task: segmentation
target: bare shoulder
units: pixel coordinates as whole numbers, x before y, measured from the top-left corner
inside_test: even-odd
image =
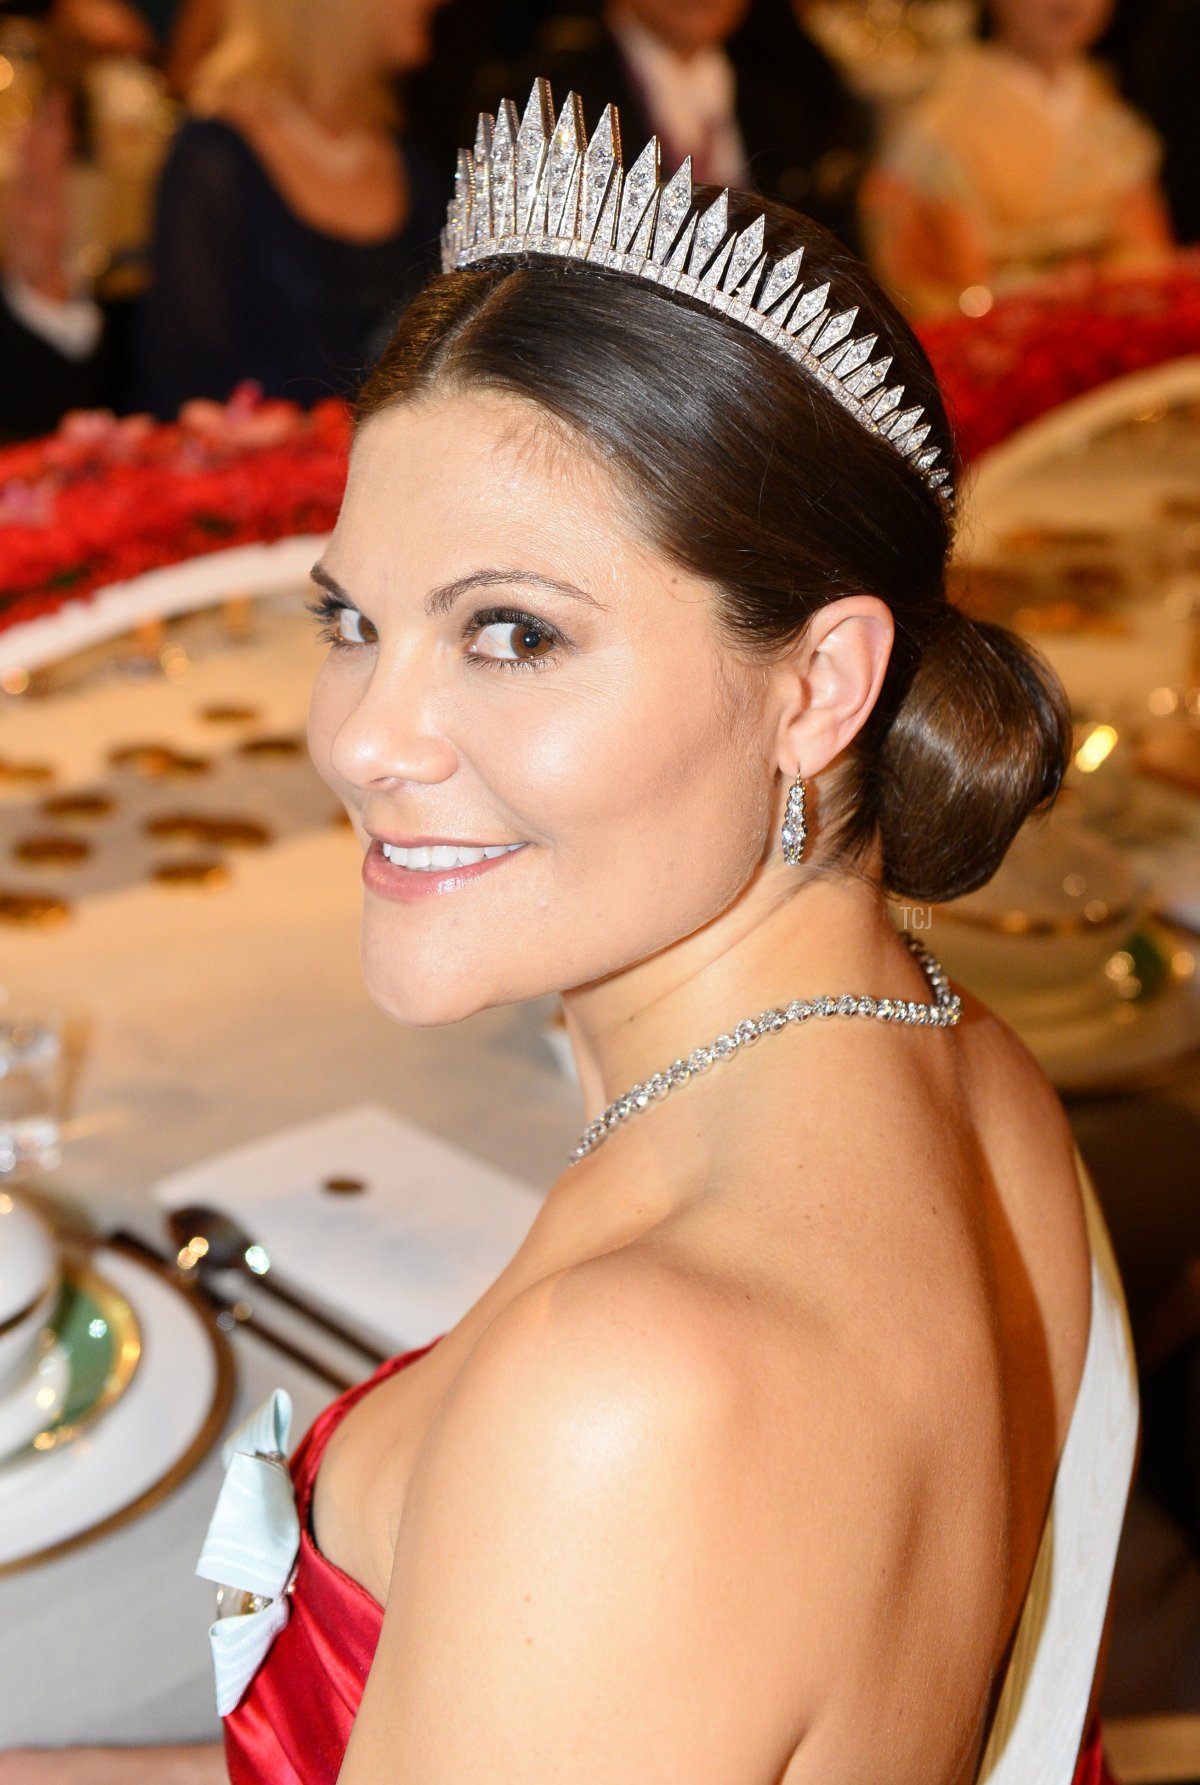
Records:
[[[1038,1479],[1053,1467],[1065,1437],[1082,1373],[1091,1323],[1091,1248],[1072,1132],[1061,1099],[1038,1062],[1010,1025],[966,993],[961,1031],[967,1097],[980,1151],[982,1205],[986,1219],[1005,1363],[1015,1401],[1025,1400],[1026,1418],[1013,1427],[1014,1459],[1028,1446],[1026,1490],[1033,1508],[1039,1505]],[[1038,1422],[1029,1417],[1030,1396],[1036,1392],[1046,1416]],[[1049,1381],[1035,1391],[1038,1375]]]
[[[1022,1219],[1032,1223],[1043,1255],[1056,1238],[1062,1250],[1048,1253],[1050,1268],[1070,1271],[1073,1256],[1076,1279],[1087,1277],[1088,1236],[1075,1159],[1075,1143],[1063,1103],[1039,1062],[1013,1028],[970,993],[963,993],[964,1020],[960,1030],[968,1077],[968,1094],[975,1131],[979,1135],[990,1175],[1002,1192],[1020,1242]]]
[[[501,1441],[554,1444],[565,1463],[577,1446],[585,1455],[599,1439],[610,1462],[616,1460],[614,1445],[635,1448],[653,1438],[650,1469],[669,1466],[668,1439],[685,1446],[728,1437],[728,1423],[739,1410],[739,1373],[721,1324],[716,1298],[701,1285],[633,1246],[552,1272],[511,1299],[482,1332],[458,1370],[439,1415],[443,1422],[468,1422],[482,1433],[499,1416]]]
[[[374,1778],[385,1757],[403,1753],[421,1785],[461,1779],[485,1742],[496,1781],[542,1776],[703,1782],[780,1777],[805,1730],[819,1719],[842,1669],[847,1632],[862,1631],[897,1579],[923,1490],[882,1392],[864,1417],[862,1387],[817,1326],[793,1350],[785,1394],[762,1320],[735,1312],[725,1287],[635,1247],[569,1266],[521,1292],[496,1315],[461,1363],[425,1434],[404,1501],[381,1641],[348,1757],[347,1785]]]

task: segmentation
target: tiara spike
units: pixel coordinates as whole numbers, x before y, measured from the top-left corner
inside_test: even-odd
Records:
[[[660,281],[675,286],[678,282],[676,275],[684,274],[699,221],[696,216],[691,216],[679,237],[667,260],[664,272],[673,276],[668,280],[659,275]]]
[[[533,224],[535,228],[544,211],[544,230],[547,235],[573,238],[576,229],[579,186],[579,164],[585,142],[582,103],[577,94],[570,91],[557,119],[544,164],[533,209]]]
[[[811,353],[812,344],[825,327],[830,318],[830,312],[826,308],[794,337],[797,345],[807,351],[815,364],[815,357]]]
[[[630,251],[636,234],[652,209],[659,183],[660,147],[657,137],[651,138],[624,177],[617,228],[616,245],[621,254]]]
[[[580,98],[572,91],[556,116],[549,82],[537,79],[520,117],[511,99],[502,100],[495,115],[480,113],[473,146],[460,152],[440,246],[444,272],[508,255],[577,259],[678,292],[756,333],[819,385],[864,428],[887,442],[948,505],[953,502],[952,474],[937,446],[925,447],[932,427],[920,405],[901,411],[904,385],[885,386],[894,360],[886,353],[873,361],[877,334],[854,335],[859,306],[838,311],[828,280],[806,288],[801,281],[802,246],[773,261],[766,248],[766,217],[762,212],[743,228],[730,226],[730,193],[693,186],[690,157],[663,183],[659,140],[652,137],[626,171],[616,107],[606,107],[590,139]]]
[[[732,254],[721,284],[721,289],[729,294],[738,290],[751,267],[762,260],[765,240],[765,218],[761,213],[755,221],[736,236]]]
[[[652,268],[651,247],[656,225],[662,188],[658,188],[653,194],[626,252],[626,258],[641,261],[646,269]],[[657,276],[653,271],[647,270],[643,275],[652,279]]]
[[[802,293],[788,315],[785,323],[782,316],[777,318],[790,334],[794,334],[824,311],[830,288],[829,283],[825,282]]]
[[[741,281],[735,286],[731,274],[726,275],[723,286],[730,293],[728,313],[743,321],[757,313],[753,303],[753,296],[768,260],[764,252]]]
[[[892,356],[888,355],[868,365],[846,379],[845,387],[850,394],[861,400],[875,390],[885,380],[892,363]]]
[[[845,384],[849,375],[865,364],[877,343],[877,336],[872,335],[850,340],[845,345],[840,354],[834,354],[825,363],[827,369],[836,370],[838,377]]]
[[[833,316],[813,343],[812,350],[814,357],[821,358],[833,348],[841,344],[850,333],[858,314],[858,307],[856,306]]]
[[[586,251],[589,258],[612,256],[623,182],[623,176],[619,163],[614,163],[595,224],[587,243]]]
[[[711,262],[720,243],[724,241],[729,232],[728,211],[728,191],[726,188],[699,217],[687,269],[690,277],[700,279]]]
[[[493,118],[489,113],[481,113],[478,118],[472,165],[472,197],[471,201],[472,219],[471,233],[474,240],[490,237],[494,232],[491,186],[491,158]]]
[[[538,77],[534,83],[518,130],[515,158],[515,233],[519,235],[530,230],[534,202],[540,183],[548,147],[555,126],[550,85],[544,78]]]
[[[903,451],[906,457],[915,457],[931,432],[931,424],[923,423],[922,425],[913,429],[904,443]]]
[[[621,166],[621,151],[619,123],[615,107],[610,104],[606,107],[590,140],[582,147],[581,186],[579,209],[579,236],[584,243],[590,245],[602,207],[615,177],[619,181]]]
[[[774,265],[765,283],[757,308],[766,316],[777,304],[781,304],[791,294],[799,276],[804,249],[798,248]]]
[[[923,406],[918,405],[903,412],[892,419],[887,428],[888,437],[898,446],[905,441],[919,422],[924,413]]]
[[[705,301],[720,308],[727,308],[727,300],[722,293],[723,282],[735,245],[735,237],[730,237],[711,262],[699,280],[697,295],[703,297]]]
[[[653,247],[649,257],[660,265],[665,265],[691,207],[692,164],[690,154],[660,191]]]
[[[503,99],[499,105],[492,135],[490,176],[493,225],[496,237],[503,238],[515,235],[515,172],[514,161],[519,122],[515,107],[510,99]]]
[[[471,158],[467,148],[460,148],[454,170],[454,195],[446,212],[446,226],[441,233],[441,270],[448,271],[468,248],[468,227],[471,211]]]
[[[904,387],[901,385],[892,387],[880,393],[868,407],[873,419],[877,424],[886,416],[896,409],[902,399]]]

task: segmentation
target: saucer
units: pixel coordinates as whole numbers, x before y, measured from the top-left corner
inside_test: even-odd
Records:
[[[44,1342],[33,1367],[16,1387],[0,1398],[0,1461],[26,1447],[51,1423],[59,1418],[67,1400],[71,1374],[69,1353],[47,1328],[43,1335]]]
[[[1127,1090],[1158,1079],[1200,1045],[1200,948],[1193,934],[1153,921],[1142,926],[1144,937],[1156,946],[1169,965],[1160,987],[1145,997],[1123,998],[1113,982],[1110,996],[1099,998],[1094,1008],[1039,1016],[1028,1006],[1008,1014],[1007,1019],[1029,1047],[1057,1089],[1067,1095],[1103,1094]]]
[[[0,1469],[0,1576],[82,1545],[136,1517],[166,1495],[197,1466],[218,1438],[233,1399],[234,1375],[231,1348],[205,1308],[155,1270],[117,1247],[102,1247],[88,1264],[134,1310],[145,1349],[121,1396],[71,1438],[44,1454],[30,1449]]]
[[[42,1453],[70,1442],[117,1401],[126,1390],[139,1364],[142,1346],[138,1322],[128,1301],[94,1268],[80,1260],[64,1260],[60,1293],[43,1335],[47,1352],[13,1396],[0,1402],[0,1459],[29,1446]],[[40,1408],[40,1418],[20,1436],[13,1435],[27,1420],[5,1422],[10,1400]],[[61,1394],[47,1394],[49,1376],[61,1381]]]

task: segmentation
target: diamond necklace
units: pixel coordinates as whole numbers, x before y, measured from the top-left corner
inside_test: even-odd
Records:
[[[766,1034],[776,1033],[814,1017],[859,1016],[922,1026],[954,1026],[961,1015],[961,997],[950,992],[947,976],[931,952],[905,930],[900,935],[919,962],[934,992],[934,1002],[929,1004],[900,999],[884,999],[846,994],[793,1001],[783,1008],[771,1007],[755,1019],[746,1019],[705,1047],[700,1047],[616,1099],[585,1130],[569,1158],[568,1166],[579,1162],[631,1116],[660,1101],[691,1078],[706,1072],[714,1062],[728,1059]]]

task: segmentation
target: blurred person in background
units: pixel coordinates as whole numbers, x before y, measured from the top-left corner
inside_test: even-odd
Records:
[[[135,401],[166,418],[191,396],[225,399],[244,378],[256,380],[267,393],[306,403],[348,388],[374,360],[405,304],[433,268],[440,221],[439,184],[424,154],[400,132],[392,85],[394,74],[421,66],[429,54],[429,24],[438,0],[229,0],[221,36],[197,69],[189,95],[190,115],[176,137],[160,182],[151,250],[152,279],[137,330]]]
[[[4,187],[0,237],[5,245],[0,284],[0,439],[32,436],[51,430],[67,409],[109,403],[119,381],[115,336],[98,305],[77,290],[71,276],[68,242],[69,205],[67,187],[71,155],[72,133],[66,93],[56,88],[45,97],[18,140]]]
[[[547,23],[535,41],[528,62],[507,73],[501,91],[526,91],[533,76],[546,76],[555,92],[577,91],[589,117],[597,117],[606,101],[615,102],[630,142],[659,136],[666,165],[691,155],[695,180],[751,190],[799,207],[851,243],[855,229],[855,192],[870,150],[870,114],[847,91],[835,66],[800,24],[786,0],[609,0],[600,10],[561,15]],[[489,75],[493,98],[497,82]]]
[[[132,87],[152,106],[158,78],[149,65],[157,43],[141,9],[122,0],[4,0],[0,5],[0,52],[6,61],[4,117],[0,123],[0,359],[0,439],[37,435],[54,427],[67,408],[114,404],[124,384],[124,344],[130,307],[130,287],[103,280],[128,228],[128,189],[114,193],[101,157],[112,137],[105,134],[105,75],[119,70],[125,147],[128,152]]]
[[[1174,243],[1157,182],[1162,150],[1153,129],[1122,100],[1087,53],[1109,22],[1110,0],[989,0],[993,37],[951,53],[933,87],[898,127],[863,187],[863,233],[877,276],[912,314],[936,313],[962,305],[975,314],[990,306],[992,292],[1066,270],[1104,271],[1150,267],[1165,261]]]

